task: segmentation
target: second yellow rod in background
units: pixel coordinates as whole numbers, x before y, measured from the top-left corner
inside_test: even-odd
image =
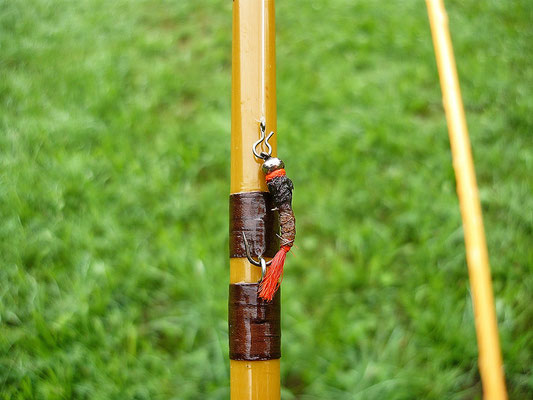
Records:
[[[442,0],[426,0],[439,73],[444,105],[447,121],[455,174],[464,232],[468,268],[471,287],[479,352],[478,361],[485,400],[503,400],[507,399],[494,303],[487,248],[478,191],[466,122],[446,13]]]

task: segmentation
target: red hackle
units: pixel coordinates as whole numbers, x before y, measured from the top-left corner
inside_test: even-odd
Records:
[[[286,255],[290,250],[290,246],[282,246],[276,254],[272,260],[271,264],[265,276],[261,282],[259,288],[259,296],[263,299],[267,301],[271,301],[279,287],[283,276],[283,269],[286,257]]]

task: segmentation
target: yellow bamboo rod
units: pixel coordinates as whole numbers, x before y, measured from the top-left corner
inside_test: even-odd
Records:
[[[448,25],[448,20],[442,0],[426,0],[443,96],[443,102],[447,120],[454,168],[457,184],[457,189],[463,223],[466,251],[472,294],[479,353],[479,366],[485,399],[494,400],[507,399],[494,303],[487,249],[480,204],[469,138]]]
[[[251,150],[253,143],[260,138],[259,127],[259,119],[262,113],[262,92],[261,88],[262,74],[262,35],[261,37],[263,3],[265,3],[265,52],[264,61],[266,120],[266,132],[276,131],[276,93],[275,70],[275,33],[274,0],[233,0],[233,37],[232,60],[232,125],[231,148],[231,193],[254,191],[268,191],[261,169],[262,160],[254,158]],[[272,156],[276,156],[276,134],[268,141],[273,147]]]
[[[268,191],[261,170],[261,160],[257,160],[252,153],[252,144],[259,139],[259,120],[264,112],[267,132],[276,131],[275,38],[275,23],[274,0],[233,0],[232,95],[231,174],[230,193],[258,191]],[[232,400],[280,400],[280,359],[263,361],[244,361],[230,360],[230,392]],[[257,282],[261,276],[261,269],[252,265],[244,258],[231,258],[230,263],[230,283],[247,282]],[[274,135],[269,142],[273,148],[272,156],[276,156],[276,140]]]

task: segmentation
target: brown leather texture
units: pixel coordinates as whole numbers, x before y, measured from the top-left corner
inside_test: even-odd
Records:
[[[267,302],[258,296],[258,283],[244,283],[240,284],[229,284],[229,312],[228,316],[229,326],[229,344],[230,360],[246,360],[251,361],[277,359],[281,357],[280,299],[280,291],[279,289],[271,302]]]
[[[279,230],[279,217],[277,212],[273,211],[274,207],[271,195],[267,192],[244,192],[230,195],[230,223],[229,246],[230,258],[242,258],[246,257],[246,251],[244,241],[243,232],[245,234],[250,248],[250,254],[254,257],[262,256],[265,257],[273,257],[279,249],[279,240],[276,234]]]

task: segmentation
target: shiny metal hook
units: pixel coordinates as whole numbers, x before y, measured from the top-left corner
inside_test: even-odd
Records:
[[[259,261],[254,260],[251,255],[250,252],[249,247],[245,233],[243,231],[243,235],[246,253],[247,258],[250,263],[255,266],[259,266],[262,267],[262,274],[263,278],[266,272],[266,267],[270,265],[272,261],[272,260],[268,261],[268,262],[261,256],[258,257]]]
[[[266,159],[271,156],[272,152],[272,148],[269,143],[269,139],[274,135],[274,131],[270,132],[265,140],[266,130],[266,122],[263,116],[260,121],[260,129],[261,135],[260,139],[253,144],[252,150],[255,157],[263,159]],[[262,152],[258,153],[257,148],[263,140],[269,152]]]
[[[267,267],[265,259],[260,256],[259,259],[260,259],[261,267],[262,272],[261,281],[263,280],[265,276],[267,271]]]

